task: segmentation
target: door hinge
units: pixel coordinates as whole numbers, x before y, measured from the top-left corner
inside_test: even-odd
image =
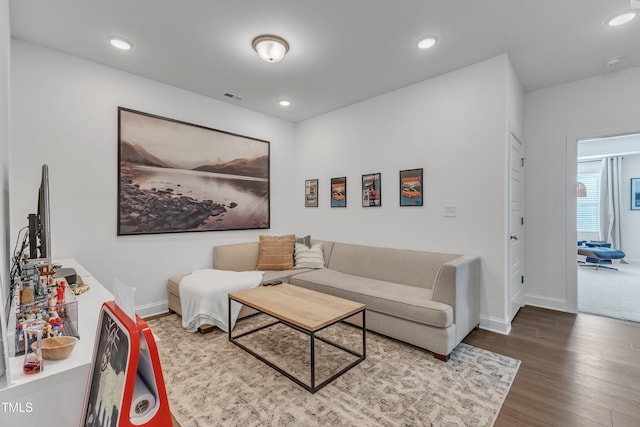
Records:
[[[521,217],[521,225],[524,225],[524,217]]]
[[[521,283],[524,284],[524,277],[525,276],[521,275]]]
[[[521,167],[524,167],[525,163],[525,158],[521,158]]]

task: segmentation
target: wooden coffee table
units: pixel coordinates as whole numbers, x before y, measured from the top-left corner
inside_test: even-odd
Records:
[[[309,391],[314,393],[347,371],[366,359],[366,340],[365,305],[352,301],[284,283],[276,286],[265,286],[234,292],[228,294],[229,312],[231,314],[231,300],[239,302],[276,319],[276,321],[234,336],[230,327],[228,333],[229,341],[240,347]],[[283,324],[302,332],[310,337],[310,350],[311,368],[310,384],[307,384],[242,344],[236,339],[278,324]],[[316,339],[320,340],[351,354],[358,358],[323,382],[316,384],[315,371],[315,343]],[[316,335],[320,331],[357,314],[361,314],[362,353]],[[232,320],[229,313],[229,326]]]

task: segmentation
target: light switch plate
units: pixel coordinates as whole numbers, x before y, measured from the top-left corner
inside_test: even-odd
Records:
[[[444,217],[456,217],[457,215],[457,210],[456,206],[445,206],[444,209]]]

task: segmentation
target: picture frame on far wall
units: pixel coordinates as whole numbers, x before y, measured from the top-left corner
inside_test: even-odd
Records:
[[[347,177],[338,177],[336,178],[331,178],[331,207],[347,207]]]
[[[640,178],[632,178],[630,188],[631,186],[631,210],[640,210]]]
[[[305,180],[305,207],[318,207],[318,179],[311,179],[309,180]]]
[[[381,206],[381,173],[373,173],[371,174],[366,174],[362,175],[362,207],[368,207]]]
[[[418,168],[419,169],[401,170],[400,172],[399,180],[400,206],[423,206],[423,168]]]
[[[270,142],[125,108],[118,107],[118,177],[117,236],[185,232],[261,229],[270,229]]]

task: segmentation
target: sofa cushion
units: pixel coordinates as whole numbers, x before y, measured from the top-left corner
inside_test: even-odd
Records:
[[[453,311],[451,306],[445,304],[432,301],[432,290],[385,281],[347,274],[329,269],[321,269],[298,274],[290,278],[290,283],[296,285],[366,304],[366,309],[445,329],[453,323]]]
[[[217,269],[235,271],[242,271],[255,270],[258,263],[259,249],[259,241],[253,242],[215,246],[213,249],[213,268]]]
[[[313,271],[310,269],[295,269],[293,270],[265,271],[263,278],[263,282],[279,279],[285,282],[289,282],[289,278],[294,275],[309,271]],[[179,296],[179,287],[180,283],[186,274],[182,275],[171,276],[168,280],[168,293],[174,295]]]
[[[324,261],[325,267],[328,266],[334,244],[335,243],[330,241],[316,240],[315,239],[311,241],[312,246],[319,243],[323,245],[324,258],[325,262]]]
[[[260,236],[259,251],[257,270],[289,270],[294,268],[293,254],[294,248],[295,234],[280,236]]]
[[[263,282],[265,282],[278,279],[288,283],[291,276],[299,274],[303,272],[312,271],[311,269],[294,269],[292,270],[268,270],[264,272],[263,278]]]
[[[390,282],[411,285],[432,290],[434,281],[442,265],[449,261],[460,257],[462,255],[373,247],[339,243],[335,242],[327,268],[352,275],[373,278]]]

